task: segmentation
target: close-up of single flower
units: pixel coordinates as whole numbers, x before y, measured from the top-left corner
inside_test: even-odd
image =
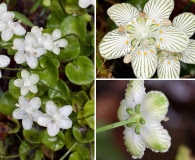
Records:
[[[7,5],[5,3],[1,3],[0,6],[0,15],[1,13],[0,22],[0,27],[1,37],[4,41],[8,41],[12,38],[14,34],[20,36],[25,34],[26,32],[26,30],[21,26],[19,22],[15,22],[14,20],[15,14],[12,12],[7,11]]]
[[[36,83],[37,84],[39,80],[39,76],[36,74],[31,74],[26,70],[22,70],[21,73],[21,79],[17,79],[14,81],[14,85],[20,88],[20,92],[22,96],[23,96],[27,95],[29,91],[35,94],[39,91],[38,90]]]
[[[52,101],[48,101],[46,104],[46,113],[42,115],[42,116],[38,118],[37,123],[42,126],[47,127],[47,131],[50,136],[54,136],[57,135],[61,128],[62,129],[68,129],[72,127],[72,122],[70,118],[68,117],[72,112],[72,107],[69,105],[64,106],[60,108],[57,107]]]
[[[132,154],[133,158],[141,158],[144,154],[145,149],[148,148],[155,152],[164,152],[168,151],[171,144],[171,138],[168,133],[166,129],[164,129],[160,122],[164,119],[168,111],[169,102],[165,95],[161,92],[157,91],[151,91],[147,93],[145,92],[144,81],[131,81],[127,86],[125,97],[121,102],[120,106],[118,110],[118,117],[120,121],[124,121],[130,119],[133,121],[125,126],[124,135],[125,144],[128,151]]]
[[[9,65],[10,61],[10,58],[9,57],[4,55],[0,55],[0,68],[3,68]],[[0,79],[2,76],[1,70],[0,69]]]
[[[42,114],[42,113],[39,109],[41,105],[41,99],[39,97],[35,97],[28,101],[25,97],[21,96],[20,98],[19,96],[18,104],[15,105],[18,107],[18,108],[14,110],[12,116],[16,119],[22,120],[22,125],[25,130],[28,130],[32,128],[33,122],[33,121],[37,122],[36,121]]]
[[[59,29],[55,29],[52,33],[52,34],[45,33],[44,32],[43,37],[46,37],[42,39],[44,39],[43,44],[47,50],[51,51],[57,55],[61,54],[60,53],[60,48],[63,48],[67,46],[68,45],[68,41],[65,39],[61,39],[62,35],[61,36],[61,31]]]
[[[107,10],[107,13],[111,19],[115,22],[118,28],[112,31],[107,33],[102,40],[99,45],[99,51],[101,56],[107,60],[121,58],[119,57],[124,57],[124,62],[127,63],[132,62],[132,66],[134,73],[137,78],[151,78],[155,73],[157,68],[158,60],[158,54],[157,54],[159,50],[165,50],[169,52],[182,52],[186,50],[189,42],[189,37],[181,30],[176,26],[172,26],[169,18],[172,11],[174,7],[174,0],[149,0],[144,7],[143,12],[139,12],[137,8],[128,3],[115,4]]]
[[[179,53],[175,52],[170,52],[162,50],[163,51],[159,51],[158,60],[158,66],[157,71],[159,79],[160,78],[179,78],[181,68],[179,60],[180,61],[182,61],[184,63],[191,64],[195,64],[195,40],[191,39],[190,40],[187,49],[184,51]],[[195,30],[195,15],[191,13],[186,12],[179,15],[173,19],[173,26],[184,32],[189,38],[194,34]]]
[[[95,0],[79,0],[79,6],[82,8],[86,8],[90,6],[91,5],[95,6]]]
[[[24,41],[23,39],[15,38],[13,42],[13,49],[17,50],[17,52],[14,57],[14,61],[15,60],[17,64],[21,64],[25,62],[27,63],[29,67],[33,69],[37,67],[38,63],[38,58],[43,55],[46,54],[46,50],[42,44],[43,42],[41,30],[42,32],[42,30],[36,26],[33,26],[30,33],[29,31],[26,35]]]

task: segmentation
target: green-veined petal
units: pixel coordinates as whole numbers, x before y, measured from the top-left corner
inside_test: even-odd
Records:
[[[125,145],[127,146],[127,150],[130,152],[134,159],[137,158],[142,158],[143,155],[146,147],[145,144],[142,139],[141,136],[135,133],[135,129],[131,127],[129,128],[130,127],[125,127],[124,134]]]
[[[154,46],[150,46],[139,50],[138,48],[134,55],[132,61],[132,66],[135,74],[137,78],[149,78],[153,76],[157,68],[157,57],[156,50]]]
[[[156,124],[150,124],[146,123],[146,124],[141,126],[141,129],[140,134],[147,147],[156,152],[164,152],[168,151],[169,148],[171,144],[171,138],[168,133],[167,130],[163,129],[163,127],[160,123]]]
[[[125,95],[125,106],[132,108],[134,108],[137,104],[141,104],[142,101],[145,94],[146,94],[144,85],[144,81],[140,80],[132,80],[127,86],[126,92]]]
[[[147,14],[149,18],[156,20],[158,22],[162,22],[163,19],[169,19],[169,17],[174,7],[174,1],[172,0],[149,0],[144,7],[144,10],[143,11]]]
[[[185,33],[186,33],[188,37],[190,37],[194,34],[195,30],[195,15],[191,13],[186,13],[188,12],[184,13],[183,13],[174,18],[173,22],[173,26],[179,29]]]
[[[117,29],[107,33],[102,40],[99,46],[99,50],[102,57],[106,59],[114,59],[119,58],[131,52],[131,43],[129,41],[128,37],[123,33],[118,32],[118,30]]]
[[[157,39],[157,45],[159,45],[160,49],[172,52],[181,52],[185,50],[186,50],[187,46],[189,42],[189,39],[187,35],[183,32],[176,28],[172,26],[164,26],[160,28],[159,35],[159,39]]]
[[[136,7],[135,7],[130,4],[126,3],[122,3],[120,4],[116,4],[109,8],[107,12],[107,13],[110,17],[116,24],[118,26],[124,26],[129,22],[135,18],[137,18],[139,16],[139,12]]]
[[[195,40],[193,40],[191,39],[188,46],[187,50],[181,53],[181,57],[180,55],[179,58],[182,62],[190,64],[195,64]]]
[[[150,91],[145,95],[141,104],[140,112],[142,117],[147,121],[145,122],[149,122],[153,123],[162,121],[165,117],[168,111],[168,107],[169,103],[167,98],[162,92],[156,91]]]
[[[178,59],[177,58],[173,59],[175,58],[167,58],[165,59],[159,59],[158,62],[158,66],[157,70],[158,78],[163,79],[175,79],[179,78],[180,70],[180,63]]]
[[[126,120],[130,118],[129,113],[128,115],[126,111],[127,107],[125,104],[125,100],[122,100],[120,104],[119,108],[117,112],[118,118],[121,122],[122,121]]]

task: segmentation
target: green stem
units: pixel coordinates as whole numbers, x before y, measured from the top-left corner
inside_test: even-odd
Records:
[[[124,121],[117,122],[109,125],[108,125],[101,127],[96,130],[96,133],[98,133],[113,129],[118,127],[126,125],[130,123],[136,123],[140,117],[138,116],[134,116],[129,119]]]
[[[3,76],[0,78],[7,79],[15,79],[17,77],[11,77]]]
[[[72,149],[76,146],[77,142],[75,142],[69,150],[58,160],[64,160],[68,154],[72,151]]]
[[[62,0],[58,0],[59,3],[61,7],[63,12],[64,12],[64,15],[66,15],[66,12],[64,7],[61,1]]]
[[[18,71],[25,69],[26,68],[0,68],[1,69],[5,70]]]

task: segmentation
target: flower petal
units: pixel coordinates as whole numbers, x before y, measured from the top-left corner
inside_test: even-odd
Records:
[[[30,107],[32,107],[34,109],[39,109],[41,105],[41,99],[39,97],[36,97],[32,98],[29,102]]]
[[[128,108],[125,104],[125,100],[122,100],[118,109],[117,114],[119,120],[122,121],[126,120],[130,118],[130,116],[126,111],[127,107]],[[130,106],[129,108],[131,108]]]
[[[177,58],[173,59],[175,58],[167,58],[163,59],[159,59],[158,62],[158,66],[157,70],[158,78],[165,79],[174,79],[179,78],[180,70],[180,63]]]
[[[18,87],[22,87],[24,85],[24,81],[21,79],[18,79],[14,80],[14,85]]]
[[[49,123],[47,127],[48,134],[51,136],[53,136],[57,135],[60,129],[56,123]]]
[[[34,26],[31,28],[31,32],[37,37],[35,38],[38,38],[42,36],[42,32],[43,28],[41,27],[40,29],[38,26]]]
[[[19,51],[15,54],[14,59],[15,60],[17,64],[21,64],[25,62],[26,61],[26,57],[24,53],[24,51]]]
[[[5,3],[1,3],[0,6],[0,13],[8,11],[7,10],[7,5]]]
[[[6,26],[5,22],[1,21],[0,22],[0,31],[1,31],[5,30]]]
[[[107,33],[102,40],[100,44],[99,49],[101,56],[106,59],[114,59],[119,58],[131,52],[131,45],[127,36],[123,33],[120,33],[117,29]]]
[[[64,119],[61,119],[59,120],[57,125],[61,128],[64,129],[68,129],[72,127],[72,121],[68,118]]]
[[[0,67],[3,67],[1,68],[8,66],[10,62],[10,58],[9,57],[4,55],[0,55]]]
[[[38,118],[44,115],[43,114],[42,112],[38,110],[34,110],[33,114],[32,112],[33,121],[37,121]]]
[[[127,146],[127,150],[130,152],[134,159],[136,158],[140,158],[141,159],[144,154],[144,153],[146,146],[142,139],[140,135],[136,134],[134,128],[130,127],[125,127],[124,134],[125,145]]]
[[[38,91],[38,89],[36,85],[32,85],[32,87],[31,85],[29,89],[32,93],[36,94]]]
[[[25,117],[25,113],[22,109],[18,108],[14,110],[12,114],[15,119],[23,119]]]
[[[0,69],[0,79],[2,76],[1,70]]]
[[[26,61],[29,67],[32,69],[36,68],[38,64],[38,60],[37,59],[34,55],[29,55],[31,56],[26,56]]]
[[[61,39],[56,42],[59,47],[66,47],[68,45],[68,41],[65,39]]]
[[[27,87],[22,86],[20,90],[22,96],[24,96],[28,94],[29,90],[29,88]]]
[[[30,77],[30,73],[26,70],[25,69],[21,71],[21,75],[22,79],[25,79]]]
[[[22,106],[26,106],[24,107],[28,106],[28,101],[25,97],[21,96],[19,98],[19,105]]]
[[[158,22],[158,23],[162,22],[163,19],[169,19],[169,17],[174,7],[174,1],[172,0],[150,0],[145,4],[144,9],[143,11],[147,14],[149,18],[154,20]]]
[[[38,83],[39,79],[39,75],[37,74],[33,74],[29,76],[31,77],[29,78],[32,84],[34,84]]]
[[[91,4],[89,0],[79,0],[79,6],[82,8],[86,8]]]
[[[141,104],[142,101],[145,94],[146,94],[145,92],[144,81],[140,80],[132,80],[127,86],[126,92],[125,95],[125,104],[127,107],[134,108],[137,104]]]
[[[107,13],[110,17],[116,24],[118,26],[123,26],[127,25],[127,23],[132,21],[133,19],[138,17],[139,16],[139,12],[136,7],[135,7],[128,3],[122,3],[120,4],[116,4],[111,7],[107,10]]]
[[[57,55],[61,54],[60,53],[60,48],[56,45],[54,45],[52,51]]]
[[[187,35],[183,32],[176,28],[172,26],[164,26],[160,28],[159,39],[157,39],[157,45],[159,45],[160,49],[172,52],[181,52],[185,50],[186,50],[187,46],[189,42],[189,39]]]
[[[37,119],[37,123],[42,126],[47,127],[48,124],[52,121],[52,117],[51,116],[47,114],[43,114],[42,116]]]
[[[154,46],[150,46],[148,47],[142,48],[141,50],[137,49],[134,56],[133,55],[132,63],[132,67],[137,78],[151,78],[154,74],[157,68],[157,55],[156,50]]]
[[[31,117],[27,117],[27,115],[24,119],[23,117],[22,124],[24,129],[26,130],[30,130],[32,127],[33,121]]]
[[[20,24],[21,23],[15,22],[14,23],[15,27],[13,28],[14,32],[14,34],[19,35],[23,35],[27,32],[26,31]]]
[[[195,64],[195,40],[193,40],[191,39],[188,46],[187,50],[181,53],[179,57],[180,60],[185,63],[191,64]]]
[[[1,36],[3,40],[4,41],[8,41],[13,37],[13,33],[10,29],[6,29],[1,32]]]
[[[23,39],[15,38],[13,42],[13,48],[17,50],[24,50],[25,46],[24,40]]]
[[[150,124],[146,123],[146,124],[141,126],[141,129],[140,134],[147,147],[148,147],[152,150],[156,152],[164,152],[168,151],[169,148],[171,144],[171,138],[168,133],[167,130],[163,129],[163,127],[160,123],[156,124]]]
[[[52,101],[48,101],[46,104],[46,112],[51,115],[56,114],[54,113],[58,112],[58,108],[57,107]]]
[[[60,116],[61,115],[64,117],[68,117],[72,112],[72,106],[68,105],[64,106],[60,108],[59,109]]]
[[[150,91],[145,95],[141,104],[140,112],[142,117],[147,121],[145,122],[160,122],[164,119],[166,114],[167,114],[168,110],[169,103],[167,98],[162,92],[154,91]]]
[[[195,15],[191,13],[184,13],[179,15],[173,19],[173,26],[179,29],[185,33],[186,33],[188,37],[190,37],[194,34],[195,30]]]
[[[54,40],[56,40],[60,38],[61,38],[61,30],[59,29],[55,29],[52,33],[52,38],[53,36]]]

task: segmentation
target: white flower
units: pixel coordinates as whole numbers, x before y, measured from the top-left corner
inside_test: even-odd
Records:
[[[26,35],[24,40],[22,39],[17,39],[19,38],[14,39],[13,45],[13,49],[16,49],[17,51],[14,58],[17,64],[21,64],[25,62],[27,62],[28,66],[33,69],[37,67],[38,63],[38,58],[47,52],[46,51],[46,50],[42,44],[42,28],[38,28],[37,26],[33,26],[30,33],[29,31]]]
[[[179,78],[180,72],[180,64],[179,60],[185,63],[191,64],[195,64],[195,40],[190,39],[187,49],[184,51],[179,53],[175,52],[161,51],[159,51],[158,65],[157,71],[159,79],[160,78],[167,78],[165,79],[172,78]],[[191,13],[186,13],[188,12],[181,14],[173,19],[173,26],[184,32],[189,38],[194,34],[195,30],[195,15]]]
[[[26,32],[26,30],[21,26],[19,22],[14,22],[14,20],[13,20],[15,16],[16,15],[12,12],[7,11],[7,5],[5,3],[1,3],[0,6],[0,15],[1,13],[0,22],[0,28],[1,36],[4,41],[9,41],[13,36],[13,34],[20,35],[24,35]]]
[[[43,44],[46,49],[53,52],[57,55],[59,55],[60,51],[60,47],[62,48],[67,46],[68,45],[68,41],[65,39],[59,39],[63,36],[61,36],[61,31],[59,29],[55,29],[52,33],[52,35],[47,33],[44,33],[43,36],[44,37]]]
[[[135,7],[128,3],[116,4],[109,8],[107,12],[110,17],[116,24],[118,28],[106,34],[99,46],[99,50],[102,57],[106,59],[114,59],[119,58],[124,56],[128,56],[128,58],[125,58],[125,62],[129,62],[126,59],[132,59],[132,66],[135,74],[137,78],[149,78],[153,76],[157,68],[157,49],[164,50],[172,52],[181,52],[186,50],[189,40],[185,33],[180,30],[176,27],[170,26],[170,21],[166,19],[168,19],[173,9],[174,5],[174,0],[149,0],[144,7],[143,12],[139,12]],[[133,57],[129,58],[129,53]]]
[[[17,108],[18,107],[20,108],[15,109],[12,114],[15,119],[22,119],[22,124],[24,129],[27,130],[31,129],[32,127],[33,121],[36,121],[42,114],[42,112],[37,109],[39,109],[41,105],[41,101],[39,97],[35,97],[29,101],[25,98],[22,95],[19,99],[19,104],[16,104]]]
[[[72,122],[69,118],[68,116],[72,113],[72,107],[70,105],[64,106],[58,109],[58,108],[52,101],[48,101],[46,104],[46,111],[47,113],[42,115],[37,121],[38,124],[42,126],[47,127],[48,134],[51,136],[55,136],[59,132],[60,128],[64,129],[68,129],[72,127]]]
[[[123,121],[133,117],[127,110],[130,110],[136,114],[137,118],[137,123],[130,124],[125,126],[124,136],[125,144],[128,150],[133,156],[133,158],[141,158],[143,155],[146,147],[151,149],[152,151],[159,152],[167,152],[171,144],[171,139],[167,131],[163,127],[160,122],[164,119],[167,112],[169,103],[165,95],[161,92],[155,91],[151,91],[147,93],[145,92],[144,83],[143,81],[131,81],[127,87],[125,98],[126,99],[122,100],[120,106],[118,110],[118,117],[120,121]]]
[[[35,94],[39,91],[38,90],[36,83],[37,84],[39,80],[39,76],[37,74],[33,74],[29,75],[31,74],[26,70],[22,70],[21,73],[21,75],[22,79],[17,79],[14,81],[14,85],[21,88],[20,91],[22,96],[23,96],[27,95],[29,91]]]
[[[10,58],[9,57],[4,55],[0,55],[0,68],[3,68],[9,65],[10,61]],[[0,71],[0,79],[2,77],[1,70]]]
[[[96,6],[95,5],[95,0],[79,0],[79,6],[82,8],[86,8],[90,5]]]

